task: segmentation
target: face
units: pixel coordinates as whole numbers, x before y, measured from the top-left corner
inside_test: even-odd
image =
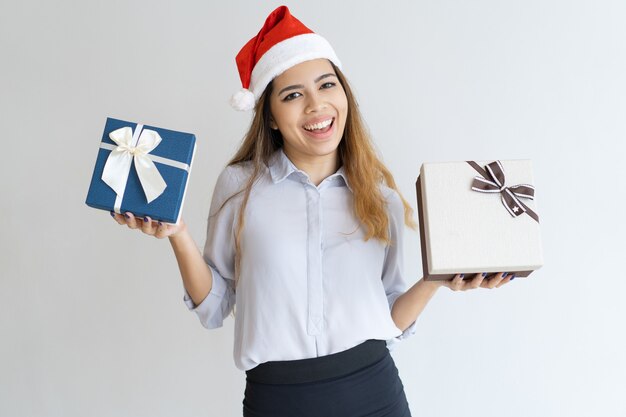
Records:
[[[270,107],[272,118],[270,128],[280,130],[284,144],[284,151],[290,159],[311,162],[337,158],[337,148],[343,135],[348,109],[347,97],[329,61],[325,59],[309,60],[290,68],[273,80],[273,89],[270,99]]]

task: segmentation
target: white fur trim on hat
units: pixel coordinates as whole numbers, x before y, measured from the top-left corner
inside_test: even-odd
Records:
[[[341,68],[341,64],[332,47],[328,41],[320,35],[314,33],[310,33],[292,37],[278,43],[265,52],[254,67],[251,75],[251,79],[249,89],[253,94],[255,101],[257,101],[269,83],[276,77],[288,69],[300,63],[310,60],[321,58],[326,58],[333,62],[337,67]]]

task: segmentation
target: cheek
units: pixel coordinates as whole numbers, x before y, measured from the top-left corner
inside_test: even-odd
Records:
[[[344,94],[343,100],[341,101],[339,109],[338,109],[341,114],[341,118],[344,123],[344,125],[347,117],[348,109],[348,103],[347,99]]]
[[[298,121],[298,113],[291,108],[280,108],[274,114],[274,119],[280,128],[284,129],[291,129],[297,127]]]
[[[344,113],[344,118],[346,114],[348,109],[348,101],[344,91],[342,89],[341,91],[338,95],[336,101],[338,110]]]

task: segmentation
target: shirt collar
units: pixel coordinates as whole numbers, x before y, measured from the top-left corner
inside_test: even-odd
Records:
[[[269,163],[269,170],[273,183],[278,183],[282,181],[294,172],[298,172],[306,177],[309,175],[297,168],[284,152],[283,148],[279,148],[271,157]],[[351,192],[353,191],[349,184],[343,165],[334,173],[328,178],[335,176],[340,177]]]

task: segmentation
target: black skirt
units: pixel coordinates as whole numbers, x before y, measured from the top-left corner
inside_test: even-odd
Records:
[[[411,417],[403,386],[396,367],[384,340],[370,340],[349,350],[322,357],[291,361],[266,362],[246,372],[246,385],[243,403],[243,417],[252,417]]]

